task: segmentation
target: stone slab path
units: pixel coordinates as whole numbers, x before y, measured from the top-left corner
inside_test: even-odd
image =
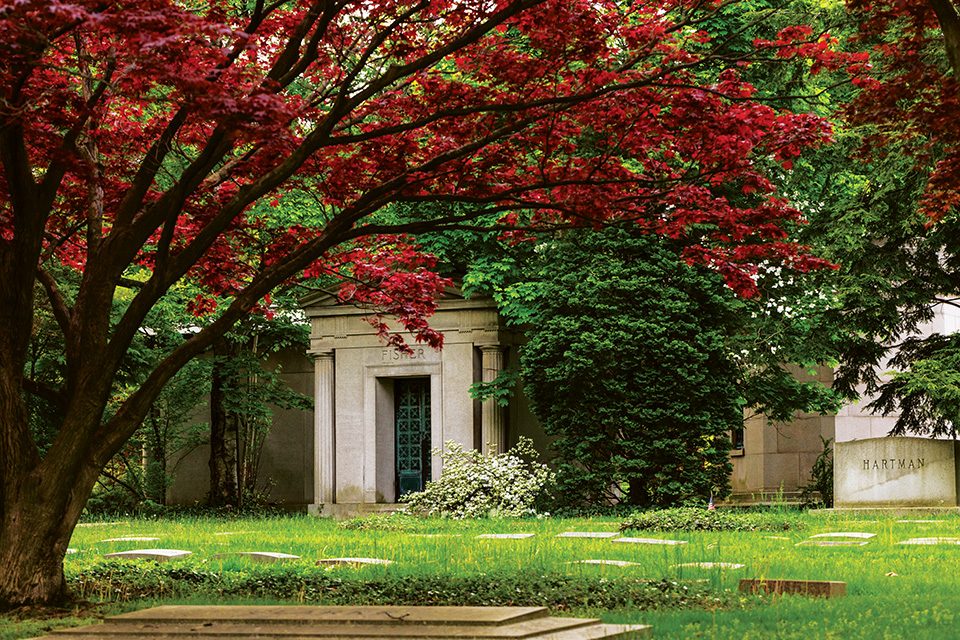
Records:
[[[114,640],[154,639],[177,640],[186,638],[227,640],[256,638],[264,640],[294,640],[316,638],[355,640],[366,638],[397,639],[450,638],[480,640],[523,638],[548,640],[592,640],[602,638],[625,640],[649,637],[650,627],[645,625],[619,625],[603,624],[597,619],[552,618],[545,607],[511,607],[293,606],[163,606],[108,618],[102,624],[55,631],[45,639],[88,640],[95,638]]]

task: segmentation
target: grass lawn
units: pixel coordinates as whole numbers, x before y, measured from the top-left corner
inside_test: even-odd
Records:
[[[556,537],[564,531],[618,531],[619,519],[575,519],[452,521],[404,519],[403,530],[345,529],[330,520],[305,517],[222,519],[132,520],[82,525],[76,529],[65,565],[67,577],[85,599],[99,605],[75,612],[91,622],[101,615],[170,603],[407,604],[507,604],[551,606],[554,615],[601,617],[604,621],[653,624],[656,638],[776,638],[806,640],[817,638],[960,638],[960,545],[896,545],[907,538],[960,537],[960,515],[906,516],[931,522],[900,522],[904,517],[786,514],[792,529],[778,532],[626,532],[625,536],[687,541],[674,546],[615,543],[609,539]],[[746,597],[735,593],[740,578],[777,578],[846,581],[849,596],[829,600],[800,597]],[[0,640],[32,637],[50,628],[83,623],[69,611],[30,619],[0,618]],[[105,561],[102,554],[137,548],[183,549],[193,552],[190,557],[158,565],[149,561]],[[865,546],[837,547],[794,546],[825,531],[876,533]],[[299,560],[273,565],[256,564],[231,552],[274,551],[302,556]],[[389,565],[327,568],[316,564],[321,558],[368,557],[394,561]],[[478,534],[533,533],[527,539],[477,539]],[[573,564],[588,559],[632,562],[627,566]],[[677,566],[703,562],[743,564],[743,568]],[[105,541],[125,537],[159,538],[155,541]]]

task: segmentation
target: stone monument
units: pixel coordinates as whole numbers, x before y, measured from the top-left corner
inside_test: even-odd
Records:
[[[880,437],[836,443],[834,451],[834,504],[836,508],[901,507],[957,507],[958,503],[960,477],[958,443],[951,440],[938,440],[915,437]]]

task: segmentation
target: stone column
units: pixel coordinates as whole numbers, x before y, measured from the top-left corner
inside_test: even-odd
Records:
[[[497,454],[502,453],[507,449],[506,428],[506,407],[498,405],[494,399],[489,399],[483,402],[481,409],[481,450],[484,455],[488,455],[492,448]],[[482,358],[482,382],[492,382],[503,368],[504,348],[498,345],[484,345],[480,347]]]
[[[314,505],[331,504],[335,501],[335,414],[334,410],[335,388],[335,364],[333,351],[313,352],[315,369],[314,450]]]

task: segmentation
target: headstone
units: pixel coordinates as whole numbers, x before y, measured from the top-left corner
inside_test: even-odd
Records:
[[[107,554],[103,556],[104,558],[129,559],[151,559],[160,562],[182,558],[191,555],[190,551],[166,549],[140,549]]]
[[[328,558],[319,560],[315,563],[319,566],[347,566],[376,565],[386,565],[393,564],[393,561],[373,558]]]
[[[655,539],[624,537],[613,540],[614,543],[642,544],[657,545],[683,545],[689,543],[686,541]]]
[[[811,536],[811,538],[850,538],[869,539],[875,537],[875,533],[845,532],[832,532],[830,533],[822,533]]]
[[[783,580],[779,579],[770,580],[764,579],[741,579],[739,583],[739,591],[743,593],[755,593],[762,592],[768,594],[793,594],[826,597],[826,598],[842,596],[846,596],[846,583],[838,581]]]
[[[603,565],[618,566],[622,567],[627,566],[639,566],[638,563],[614,560],[592,559],[586,560],[575,561],[570,564],[580,564]]]
[[[834,484],[835,508],[851,508],[905,506],[958,506],[958,451],[960,444],[953,441],[911,437],[882,437],[836,443],[834,453]]]
[[[556,537],[567,538],[612,538],[617,536],[620,534],[613,532],[582,532],[571,531],[558,534]]]
[[[300,556],[282,553],[272,552],[238,552],[231,554],[216,554],[215,556],[218,560],[231,555],[239,556],[260,563],[277,563],[301,558]]]
[[[910,539],[898,542],[895,544],[904,545],[927,545],[948,544],[952,544],[956,545],[960,544],[960,538],[940,537],[934,537],[932,538],[920,538]]]
[[[476,538],[481,539],[524,539],[532,537],[536,534],[532,533],[517,533],[515,534],[485,534],[477,535]]]
[[[672,565],[671,568],[697,568],[712,569],[716,568],[725,569],[738,569],[745,568],[746,564],[719,562],[700,562],[698,563],[684,563],[676,565]]]
[[[375,638],[399,640],[445,639],[499,640],[522,638],[533,640],[587,640],[600,638],[625,640],[646,637],[650,630],[650,626],[604,624],[596,619],[570,618],[552,618],[545,607],[496,607],[312,606],[181,606],[158,607],[107,618],[103,624],[58,630],[54,636],[60,640],[83,640],[106,637],[118,640],[208,638],[216,637],[277,639],[282,638],[356,640]]]

